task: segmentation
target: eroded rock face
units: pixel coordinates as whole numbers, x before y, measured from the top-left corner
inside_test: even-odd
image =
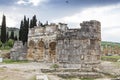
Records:
[[[21,41],[16,41],[14,44],[13,48],[11,50],[10,55],[10,59],[17,60],[26,60],[27,50],[27,45],[23,45]]]
[[[90,21],[84,21],[84,22],[80,24],[81,28],[75,29],[69,29],[67,26],[67,24],[59,23],[58,25],[54,24],[47,25],[44,27],[39,26],[31,29],[29,30],[28,41],[28,48],[27,59],[30,60],[41,61],[52,62],[56,62],[61,64],[59,65],[63,67],[76,68],[86,67],[89,68],[98,67],[98,65],[100,61],[101,49],[100,45],[101,39],[101,25],[99,21],[92,20]]]

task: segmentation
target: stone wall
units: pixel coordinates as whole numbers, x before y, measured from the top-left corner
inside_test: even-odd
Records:
[[[53,24],[47,25],[44,27],[39,26],[35,28],[33,28],[29,30],[28,41],[28,50],[27,59],[30,60],[37,61],[41,61],[54,62],[55,61],[56,47],[56,41],[57,43],[56,39],[58,32],[58,25],[51,23]],[[31,45],[31,40],[34,44],[35,45]]]
[[[60,34],[58,38],[57,39],[57,55],[58,63],[59,61],[62,65],[63,63],[63,67],[81,67],[85,65],[89,65],[89,63],[92,64],[96,63],[96,65],[99,63],[100,59],[100,52],[101,54],[100,48],[101,50],[100,46],[100,42],[101,38],[100,33],[101,35],[100,27],[100,23],[97,21],[86,21],[88,22],[84,22],[79,25],[81,25],[81,29],[75,30],[76,29],[72,30],[69,30],[63,34]]]
[[[11,50],[10,54],[10,58],[13,60],[27,60],[26,56],[27,54],[27,46],[25,44],[24,47],[21,41],[16,41],[14,44],[13,48]]]
[[[75,29],[69,29],[66,24],[59,23],[58,25],[54,24],[51,24],[44,27],[44,28],[39,26],[39,27],[34,28],[30,29],[28,37],[28,51],[27,58],[28,60],[43,61],[50,62],[54,62],[61,63],[59,64],[63,67],[75,68],[79,68],[87,66],[92,68],[93,67],[97,67],[100,61],[101,50],[100,46],[101,38],[101,25],[99,21],[92,20],[90,21],[84,21],[84,22],[80,24],[81,28]]]

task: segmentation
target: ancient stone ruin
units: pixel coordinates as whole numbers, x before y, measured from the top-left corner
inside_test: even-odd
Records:
[[[29,60],[36,61],[40,61],[51,62],[61,64],[59,65],[65,68],[67,67],[70,68],[75,68],[88,67],[90,68],[97,67],[100,62],[101,48],[100,46],[101,42],[101,26],[100,22],[95,20],[90,20],[92,21],[84,21],[84,22],[80,24],[81,28],[75,29],[69,29],[67,25],[67,24],[62,23],[56,24],[49,24],[44,27],[40,26],[35,26],[35,28],[33,28],[29,29],[28,42],[28,46],[27,59]]]
[[[107,56],[111,56],[114,55],[112,56],[118,55],[119,57],[120,53],[120,47],[117,45],[108,46],[110,45],[104,45],[106,46],[101,46],[102,48],[101,52],[102,50],[102,55]]]
[[[13,48],[11,50],[10,55],[10,59],[15,60],[26,60],[26,57],[27,53],[26,55],[27,51],[27,46],[25,45],[23,45],[22,41],[16,41],[14,44]]]

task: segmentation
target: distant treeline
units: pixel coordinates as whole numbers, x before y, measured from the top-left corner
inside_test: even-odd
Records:
[[[102,40],[101,45],[103,48],[108,47],[116,47],[116,46],[120,48],[120,43],[116,42],[113,42],[103,41]]]

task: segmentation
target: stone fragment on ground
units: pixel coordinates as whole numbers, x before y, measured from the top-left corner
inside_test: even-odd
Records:
[[[43,74],[37,74],[36,76],[36,80],[48,80],[48,79],[47,75]]]

